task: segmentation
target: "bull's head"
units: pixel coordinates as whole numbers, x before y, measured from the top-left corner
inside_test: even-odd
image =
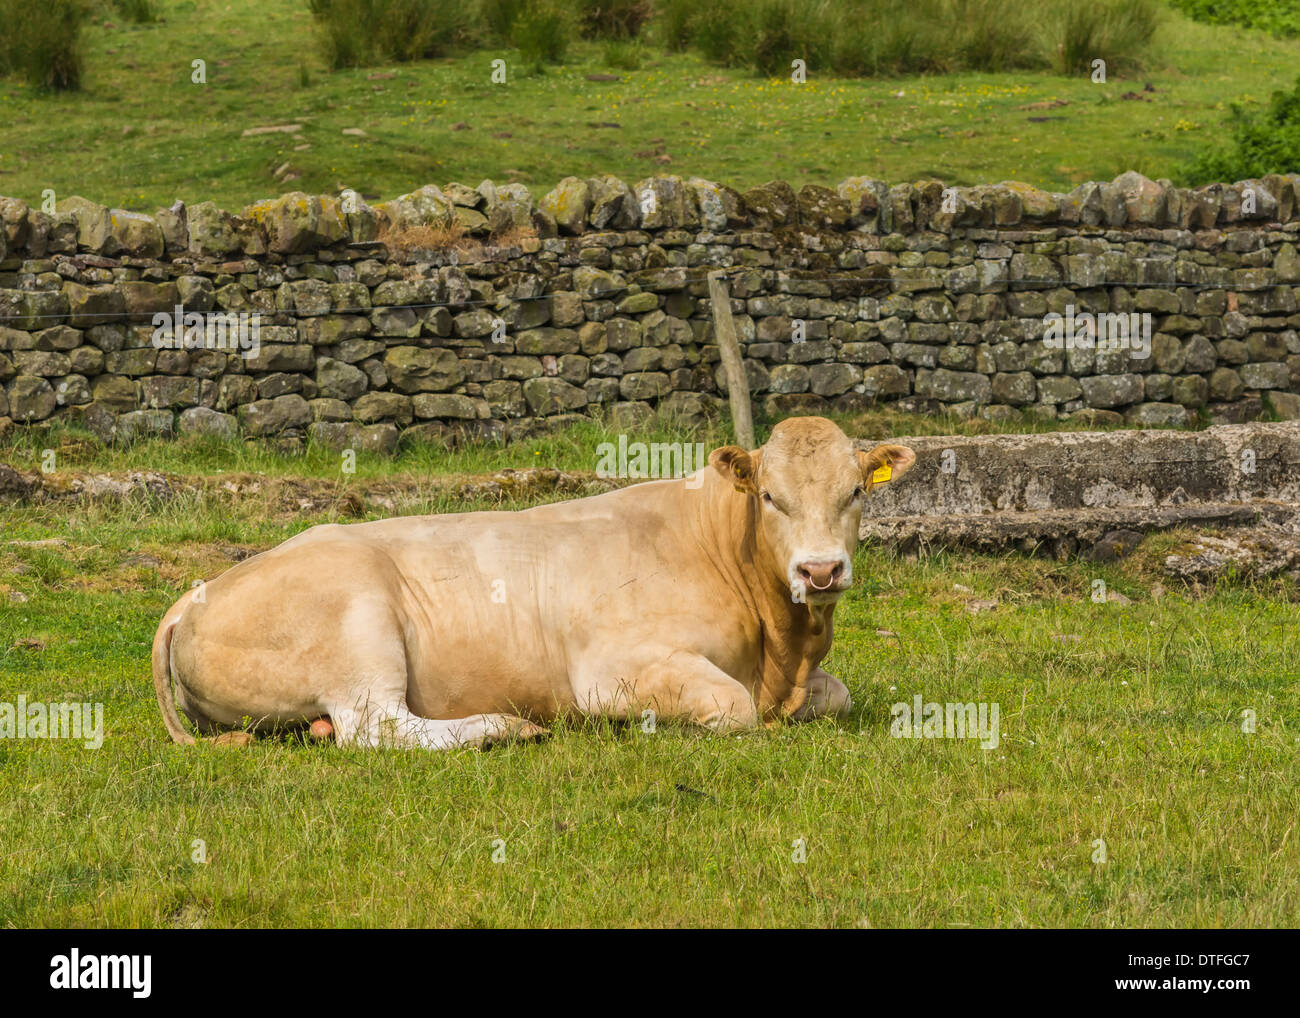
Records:
[[[880,444],[868,452],[856,451],[848,437],[830,420],[804,417],[778,422],[766,444],[752,453],[734,445],[717,448],[710,456],[710,465],[746,497],[754,500],[759,557],[775,570],[783,571],[794,601],[814,604],[833,603],[852,584],[852,555],[857,545],[864,503],[874,484],[896,482],[915,462],[915,453],[904,445]]]

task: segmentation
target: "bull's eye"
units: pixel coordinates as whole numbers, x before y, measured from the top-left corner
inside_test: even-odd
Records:
[[[769,505],[774,504],[772,497],[768,491],[762,491],[761,496],[762,500]]]
[[[864,490],[862,486],[857,486],[854,490],[852,497],[854,500],[861,498],[865,494]]]

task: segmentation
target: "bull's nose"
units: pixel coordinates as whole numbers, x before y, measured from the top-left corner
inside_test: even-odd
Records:
[[[844,572],[844,564],[842,560],[836,561],[813,561],[801,563],[797,567],[798,574],[811,588],[818,590],[825,590],[830,588],[840,579]]]

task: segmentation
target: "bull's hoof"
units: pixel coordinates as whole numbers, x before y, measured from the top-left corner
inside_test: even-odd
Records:
[[[501,718],[502,724],[497,731],[486,736],[481,744],[483,748],[512,743],[538,741],[550,736],[550,730],[521,717],[506,715]]]
[[[232,731],[221,734],[212,740],[213,745],[220,746],[242,748],[251,744],[253,740],[252,734],[244,731]]]

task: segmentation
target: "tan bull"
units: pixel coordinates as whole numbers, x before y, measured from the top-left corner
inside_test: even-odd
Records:
[[[204,735],[235,728],[301,724],[328,717],[337,742],[443,748],[539,734],[538,723],[566,714],[638,717],[646,709],[722,731],[756,726],[763,717],[811,718],[845,714],[851,702],[845,685],[818,667],[831,646],[834,603],[849,586],[863,505],[875,479],[900,478],[915,461],[912,450],[891,444],[860,453],[836,425],[819,417],[781,421],[760,450],[720,447],[697,476],[639,484],[593,497],[519,511],[406,517],[359,524],[318,526],[239,564],[172,606],[163,619],[152,647],[155,688],[167,729],[177,742],[193,743],[176,710],[178,706]]]

